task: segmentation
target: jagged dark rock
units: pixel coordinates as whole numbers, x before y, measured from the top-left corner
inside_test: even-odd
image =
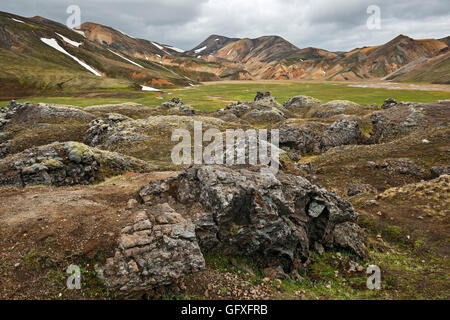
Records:
[[[272,97],[270,92],[267,92],[263,93],[258,91],[256,94],[256,95],[254,99],[255,102],[261,100],[273,98],[274,97]]]
[[[331,125],[326,128],[321,139],[321,151],[323,152],[333,147],[344,145],[357,144],[363,142],[363,137],[360,130],[357,122],[353,121],[344,120],[340,120],[332,123]]]
[[[301,95],[297,96],[295,96],[291,98],[290,98],[283,103],[283,108],[287,109],[294,112],[298,109],[304,108],[307,107],[312,107],[321,105],[322,103],[321,101],[315,98],[307,96]]]
[[[296,151],[300,154],[313,153],[321,153],[321,138],[326,128],[326,125],[318,122],[302,122],[298,124],[294,122],[287,121],[281,125],[279,129],[279,142],[281,147],[286,147]]]
[[[43,145],[58,141],[65,141],[76,140],[79,135],[81,135],[88,123],[95,118],[95,116],[76,107],[39,103],[27,103],[21,104],[12,100],[7,108],[0,108],[0,158],[4,158],[10,154],[20,152],[32,146]],[[30,131],[37,131],[30,137]]]
[[[361,193],[368,192],[375,192],[376,190],[375,188],[367,184],[354,183],[350,183],[350,184],[347,191],[347,195],[349,196],[353,196]]]
[[[335,247],[350,250],[360,256],[364,256],[367,254],[367,250],[364,244],[359,239],[365,238],[365,234],[364,230],[359,227],[356,223],[346,222],[336,225],[333,234],[333,242]]]
[[[217,111],[217,115],[223,117],[229,114],[233,115],[237,118],[244,120],[249,123],[274,123],[279,122],[285,119],[285,115],[280,104],[276,100],[275,98],[271,96],[269,92],[264,93],[258,92],[254,100],[255,101],[243,102],[239,101],[236,103],[231,104],[224,108]]]
[[[430,172],[431,178],[436,178],[440,176],[441,175],[449,175],[450,173],[450,165],[445,166],[445,165],[443,166],[435,166],[430,169]]]
[[[370,143],[377,143],[389,141],[411,132],[421,126],[424,122],[425,117],[418,106],[402,104],[393,109],[377,111],[369,116],[372,124],[372,128],[369,139]]]
[[[386,170],[398,174],[403,174],[413,176],[419,178],[424,178],[425,174],[422,168],[421,168],[412,160],[408,158],[400,158],[396,159],[387,159],[382,161],[374,162],[370,161],[366,164],[373,169],[377,169]]]
[[[14,155],[12,155],[0,161],[0,186],[8,186],[23,187],[33,185],[53,185],[58,186],[93,183],[96,179],[131,171],[147,172],[153,170],[154,167],[145,162],[115,153],[99,150],[77,142],[67,142],[65,143],[55,143],[39,147],[35,147]]]
[[[96,265],[96,270],[100,279],[104,281],[108,288],[123,297],[134,298],[140,298],[145,292],[158,287],[171,284],[179,280],[184,276],[205,269],[205,262],[197,241],[195,233],[195,226],[190,219],[185,218],[174,210],[165,202],[154,206],[145,206],[136,211],[130,219],[130,224],[123,228],[117,241],[117,246],[112,257],[107,258],[105,263]]]
[[[398,103],[395,99],[391,98],[387,98],[383,103],[381,106],[381,109],[388,109],[394,107],[398,105]]]
[[[195,166],[182,171],[177,178],[167,180],[153,181],[139,191],[142,201],[150,205],[167,202],[183,215],[191,217],[196,224],[197,237],[201,248],[227,254],[250,256],[267,266],[282,266],[285,272],[290,272],[308,260],[310,250],[314,250],[316,242],[327,248],[332,248],[336,245],[333,241],[335,227],[342,223],[355,220],[357,216],[350,203],[336,195],[314,185],[301,177],[280,172],[276,176],[262,173],[251,167],[246,168],[219,166]],[[364,247],[364,239],[360,236],[353,247]],[[338,247],[352,248],[340,242]],[[363,254],[359,249],[357,254]]]
[[[175,113],[183,115],[194,115],[195,111],[192,106],[188,105],[185,105],[181,99],[177,98],[173,98],[167,102],[162,103],[162,104],[157,107],[156,106],[156,110],[169,110]]]
[[[340,120],[334,122],[328,126],[325,124],[318,122],[301,122],[298,124],[295,122],[287,122],[282,125],[279,130],[280,140],[280,146],[289,148],[295,150],[301,154],[312,153],[323,153],[329,149],[337,146],[362,143],[364,140],[358,125],[357,121]]]

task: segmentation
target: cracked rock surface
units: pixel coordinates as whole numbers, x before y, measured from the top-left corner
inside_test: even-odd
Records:
[[[128,171],[145,172],[149,172],[154,168],[146,162],[136,159],[115,153],[92,148],[81,143],[75,142],[70,142],[60,143],[56,142],[48,145],[28,149],[20,153],[12,155],[0,160],[0,186],[14,186],[19,188],[32,185],[51,185],[60,186],[80,184],[90,184],[97,180],[110,176],[120,174]]]
[[[205,262],[195,235],[195,226],[190,219],[185,218],[166,203],[145,207],[136,211],[130,220],[131,224],[123,228],[118,239],[118,245],[113,257],[108,258],[104,264],[95,266],[100,279],[111,289],[116,290],[120,296],[131,297],[136,296],[152,288],[170,284],[182,278],[184,275],[199,271],[205,268]]]
[[[317,247],[332,248],[336,246],[347,249],[363,256],[364,250],[363,232],[356,224],[352,227],[357,231],[351,240],[359,243],[351,246],[343,240],[338,243],[334,242],[335,227],[343,223],[355,221],[357,215],[350,203],[333,193],[312,184],[301,177],[283,173],[275,175],[259,172],[252,168],[232,168],[224,166],[195,166],[182,171],[178,177],[165,180],[153,181],[139,191],[141,199],[147,204],[168,203],[185,216],[191,217],[196,225],[197,239],[202,250],[212,250],[220,253],[254,257],[263,264],[269,266],[281,266],[285,272],[291,272],[302,264],[308,261],[310,251]]]

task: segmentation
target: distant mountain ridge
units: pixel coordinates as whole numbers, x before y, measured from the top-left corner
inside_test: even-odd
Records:
[[[449,48],[450,38],[416,40],[401,34],[386,44],[354,49],[348,52],[332,52],[318,48],[299,48],[281,37],[274,35],[255,38],[232,38],[213,34],[193,48],[185,51],[170,45],[148,40],[135,38],[113,28],[90,22],[83,23],[78,30],[69,29],[63,24],[39,16],[27,18],[0,11],[0,65],[2,69],[0,96],[6,97],[48,91],[132,87],[140,90],[142,86],[161,88],[176,86],[188,86],[200,81],[227,79],[305,79],[332,80],[395,79],[399,81],[424,81],[438,83],[448,83]]]
[[[279,36],[264,36],[252,39],[248,38],[231,38],[219,35],[213,34],[193,48],[184,52],[173,52],[169,50],[157,53],[159,60],[166,64],[179,67],[191,72],[202,71],[212,76],[207,79],[200,77],[196,80],[236,79],[313,79],[336,80],[359,80],[385,77],[415,60],[423,57],[430,58],[445,53],[449,46],[450,38],[416,40],[401,34],[386,44],[354,49],[348,52],[331,52],[323,49],[310,47],[300,48]],[[129,49],[124,46],[123,50],[132,55],[140,55],[135,46]],[[147,49],[147,53],[154,51],[155,47]],[[82,29],[87,28],[90,24],[83,24]],[[171,46],[158,44],[166,49]],[[433,79],[435,83],[440,79]],[[97,41],[94,36],[91,40]]]

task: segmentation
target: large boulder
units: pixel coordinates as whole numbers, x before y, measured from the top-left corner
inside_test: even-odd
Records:
[[[421,108],[413,104],[402,104],[397,106],[394,108],[381,110],[370,115],[372,129],[370,133],[370,139],[372,143],[386,142],[409,133],[412,131],[417,129],[423,125],[426,119],[421,110]]]
[[[291,111],[297,111],[302,108],[308,107],[312,107],[321,105],[322,103],[320,100],[309,96],[302,95],[298,95],[291,98],[290,98],[283,103],[283,108],[287,109]]]
[[[170,114],[189,115],[194,115],[195,113],[193,107],[189,105],[185,105],[181,99],[177,98],[173,98],[167,102],[165,102],[155,108],[156,111],[162,111],[166,113],[164,114]]]
[[[359,128],[359,124],[355,121],[342,120],[331,123],[331,125],[326,128],[321,139],[321,151],[323,152],[333,147],[344,145],[357,144],[363,142],[363,137]]]
[[[304,121],[297,121],[289,119],[280,126],[279,131],[279,142],[281,147],[286,147],[300,154],[315,153],[321,153],[321,138],[327,126],[327,125],[319,122],[311,121],[306,122]]]
[[[365,142],[357,121],[342,120],[336,121],[329,125],[319,122],[310,121],[306,122],[302,120],[289,120],[279,127],[280,143],[280,147],[287,147],[301,154],[312,153],[323,153],[331,148],[343,145],[357,144]]]
[[[146,292],[159,287],[171,284],[179,280],[184,276],[205,269],[205,262],[197,241],[195,233],[195,226],[191,220],[185,218],[165,203],[152,206],[145,206],[135,211],[130,219],[130,224],[123,228],[117,241],[117,246],[112,257],[107,258],[104,264],[96,264],[96,272],[110,290],[114,290],[121,297],[137,298]]]
[[[95,116],[74,106],[64,106],[52,104],[38,103],[32,103],[28,102],[23,104],[18,103],[14,100],[5,108],[0,108],[0,120],[5,126],[5,122],[17,124],[21,124],[25,123],[29,125],[39,123],[49,123],[60,122],[66,120],[89,121],[95,118]]]
[[[111,152],[104,151],[93,148],[77,142],[66,142],[64,143],[55,143],[43,146],[31,148],[17,154],[9,156],[0,161],[0,186],[8,186],[23,187],[33,185],[53,185],[57,186],[81,184],[89,184],[103,179],[107,177],[131,171],[140,172],[148,172],[155,168],[143,161]]]
[[[141,104],[130,102],[123,102],[125,103],[113,104],[108,104],[87,106],[82,108],[83,110],[92,114],[98,117],[106,116],[105,115],[111,113],[121,114],[129,117],[136,118],[145,118],[149,116],[155,111],[151,108]]]
[[[315,118],[332,120],[347,119],[350,117],[354,118],[372,113],[374,109],[368,106],[360,105],[354,102],[346,100],[334,100],[324,103],[317,99],[312,97],[300,95],[290,98],[283,103],[283,110],[288,117],[301,118]]]
[[[365,238],[365,234],[364,230],[359,227],[356,223],[350,222],[347,222],[336,225],[333,234],[333,242],[336,248],[341,248],[349,250],[361,256],[366,255],[367,250],[364,244],[360,239]]]
[[[135,120],[125,116],[116,114],[108,114],[103,118],[99,118],[94,120],[90,123],[84,139],[85,144],[102,149],[118,152],[124,154],[147,161],[150,161],[162,168],[174,168],[171,157],[172,148],[180,141],[172,141],[172,135],[176,129],[187,129],[193,138],[194,134],[194,120],[202,123],[202,131],[212,128],[218,129],[223,132],[228,128],[235,128],[238,126],[223,121],[214,117],[169,115],[163,116],[152,116],[145,119],[139,119]]]
[[[168,203],[184,216],[193,219],[196,225],[196,233],[201,248],[205,251],[211,250],[223,254],[249,256],[255,259],[265,266],[282,267],[285,272],[290,272],[308,261],[310,250],[339,247],[347,249],[359,255],[366,255],[361,251],[354,248],[364,248],[364,239],[361,232],[352,238],[356,243],[334,242],[335,228],[342,223],[354,221],[357,215],[351,204],[337,195],[312,184],[302,177],[279,172],[276,176],[268,173],[263,173],[255,167],[201,166],[193,166],[181,172],[177,178],[150,182],[139,191],[142,201],[148,205],[155,205],[159,203]],[[357,225],[353,228],[359,229]]]
[[[68,106],[62,106],[39,103],[29,103],[19,104],[12,100],[8,107],[4,108],[0,108],[0,158],[3,158],[10,154],[17,153],[31,147],[49,144],[57,141],[61,142],[66,141],[82,141],[83,137],[88,125],[95,117],[91,114],[76,107]]]
[[[327,118],[338,115],[343,114],[352,114],[359,113],[357,112],[363,108],[356,103],[351,101],[345,100],[333,100],[326,103],[322,104],[318,107],[314,108],[311,112],[311,118]]]
[[[250,123],[275,123],[284,120],[284,114],[279,109],[275,108],[263,108],[259,109],[253,109],[249,112],[245,114],[242,118],[243,119]]]
[[[217,115],[224,119],[230,119],[230,114],[235,118],[230,120],[242,119],[251,124],[268,124],[280,122],[286,118],[281,106],[276,100],[275,98],[270,95],[270,92],[262,93],[258,91],[253,101],[245,102],[239,102],[228,105],[228,106],[217,111]]]
[[[381,107],[381,109],[389,109],[398,105],[398,103],[395,99],[391,98],[387,98],[383,103]]]

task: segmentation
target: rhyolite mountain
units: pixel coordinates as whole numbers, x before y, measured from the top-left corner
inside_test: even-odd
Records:
[[[109,46],[98,42],[89,40],[83,31],[70,29],[63,24],[40,17],[26,18],[0,11],[0,84],[0,97],[4,99],[14,98],[32,94],[40,94],[44,92],[88,90],[107,88],[124,88],[131,87],[141,90],[142,86],[155,87],[186,86],[197,81],[191,77],[182,70],[134,55],[129,57],[126,50],[121,50],[113,45]],[[139,48],[140,41],[135,39],[134,47]],[[159,52],[155,46],[154,53]]]
[[[150,40],[138,39],[113,28],[90,22],[83,23],[78,30],[71,29],[60,23],[41,17],[26,18],[0,11],[0,64],[2,72],[0,76],[0,97],[4,99],[50,91],[68,91],[134,87],[138,91],[144,86],[155,88],[191,85],[199,81],[250,79],[303,79],[336,80],[390,79],[401,81],[421,81],[437,83],[449,83],[449,38],[417,40],[401,35],[382,45],[359,48],[346,52],[333,52],[313,47],[299,48],[280,36],[264,36],[253,39],[245,38],[230,38],[213,34],[192,49],[185,51],[174,46]]]

